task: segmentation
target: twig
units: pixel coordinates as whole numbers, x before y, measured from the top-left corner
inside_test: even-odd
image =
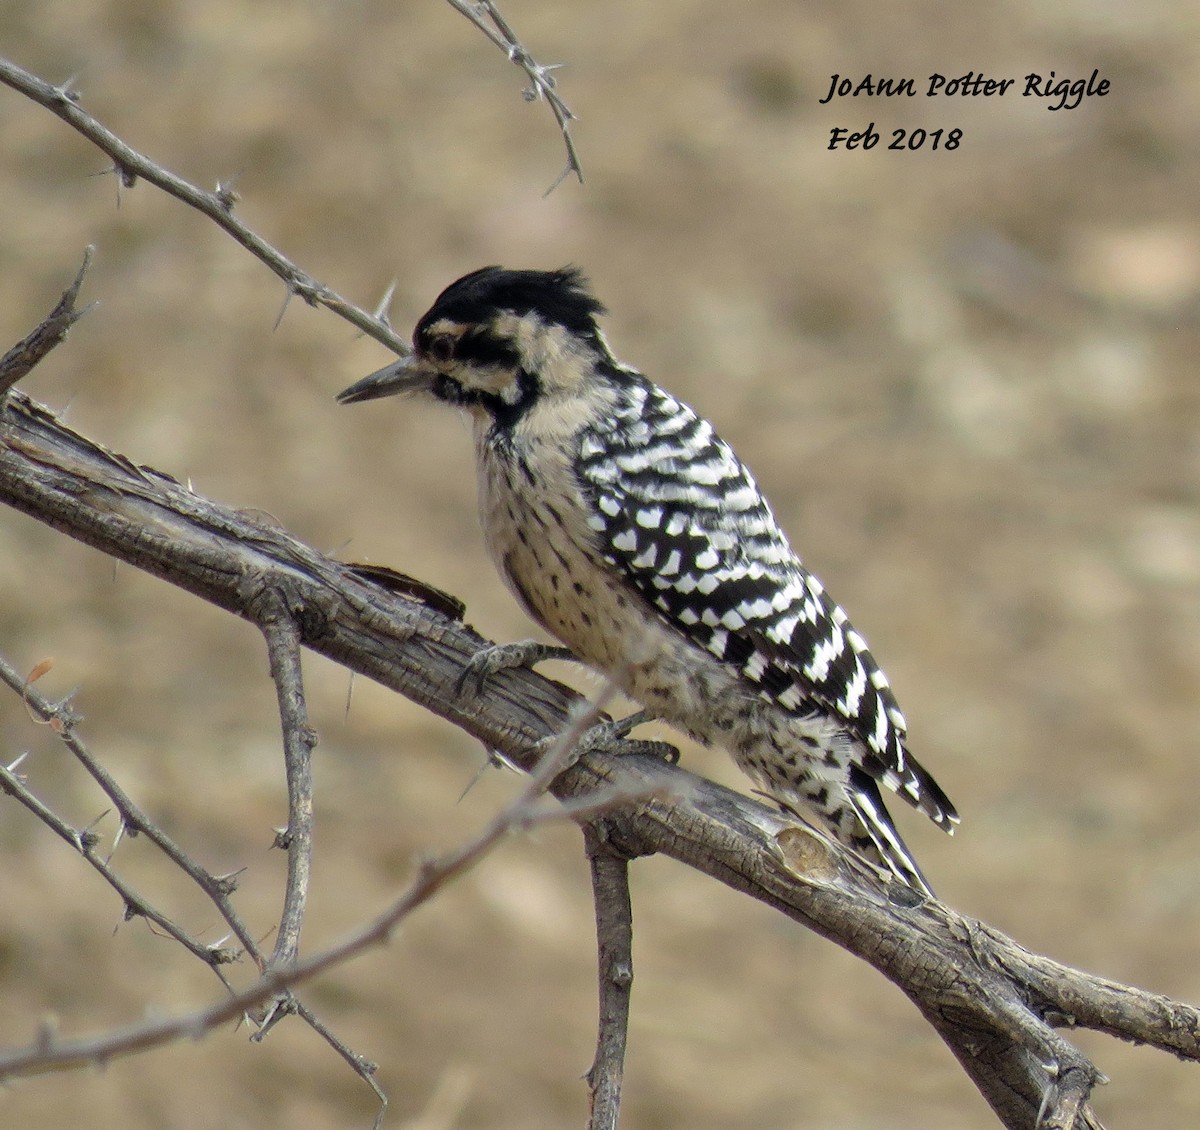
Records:
[[[285,282],[288,298],[296,294],[310,305],[326,307],[401,356],[410,352],[409,345],[394,333],[386,321],[362,309],[312,277],[232,214],[237,195],[221,183],[212,191],[205,190],[172,173],[126,143],[80,106],[80,94],[67,83],[58,87],[26,71],[6,59],[0,58],[0,82],[17,90],[59,117],[113,160],[114,169],[123,185],[132,186],[140,177],[209,218]]]
[[[85,275],[91,263],[95,248],[90,245],[85,250],[83,261],[74,281],[63,294],[48,316],[31,333],[0,357],[0,402],[8,390],[32,370],[51,350],[65,338],[70,328],[91,309],[92,305],[77,310],[75,303]]]
[[[288,819],[286,827],[276,835],[274,846],[287,850],[287,872],[282,910],[276,934],[276,944],[267,965],[268,969],[292,964],[298,955],[311,871],[313,812],[313,790],[311,754],[318,738],[308,722],[301,665],[301,634],[284,584],[274,583],[268,578],[247,578],[247,588],[257,590],[249,600],[267,645],[270,674],[276,689],[281,725],[288,798]],[[299,1013],[301,1008],[290,992],[284,992],[266,1007],[254,1040],[260,1042],[283,1016]],[[348,1062],[378,1091],[378,1087],[355,1057]],[[328,1039],[333,1035],[323,1024],[320,1028]]]
[[[207,945],[194,938],[151,904],[113,869],[107,860],[95,851],[99,839],[91,827],[80,829],[73,827],[51,810],[30,791],[12,768],[0,764],[0,791],[14,798],[38,819],[77,851],[121,897],[126,921],[134,917],[145,918],[214,970],[227,988],[232,988],[218,966],[237,960],[237,953],[219,945]]]
[[[276,837],[276,846],[286,848],[288,857],[285,897],[274,950],[268,964],[272,967],[292,963],[298,953],[311,869],[313,810],[313,787],[310,756],[318,738],[308,723],[301,667],[301,635],[286,595],[281,586],[267,582],[255,602],[260,626],[267,644],[271,677],[276,688],[280,714],[288,794],[288,820],[286,829]]]
[[[573,173],[582,185],[584,178],[581,164],[570,130],[570,123],[577,118],[558,93],[556,80],[552,72],[563,64],[542,65],[536,61],[491,0],[448,0],[451,6],[466,18],[528,76],[531,85],[523,93],[527,101],[545,100],[551,109],[562,134],[567,154],[567,162],[563,170],[546,191],[547,196]]]
[[[35,716],[50,726],[62,742],[112,802],[117,813],[122,834],[143,834],[210,898],[246,952],[256,955],[256,942],[228,898],[237,885],[232,876],[215,876],[195,862],[128,795],[93,755],[75,729],[79,716],[67,702],[53,702],[34,688],[7,661],[0,657],[0,680],[16,692]],[[129,908],[153,922],[208,964],[214,966],[234,961],[239,955],[236,951],[201,944],[166,919],[113,872],[108,862],[95,852],[95,834],[81,835],[55,814],[35,800],[16,775],[4,769],[4,790],[22,803],[45,824],[73,846],[114,886]]]
[[[172,172],[123,140],[80,106],[81,95],[70,81],[56,86],[0,56],[0,81],[55,114],[109,157],[120,184],[130,188],[141,178],[209,218],[283,281],[287,291],[279,317],[296,294],[311,306],[324,306],[402,357],[410,353],[410,345],[392,330],[383,307],[370,314],[306,272],[233,214],[238,195],[230,186],[219,182],[213,190],[205,190]],[[548,194],[572,173],[583,182],[582,168],[569,126],[576,117],[560,96],[552,72],[559,64],[539,65],[491,1],[483,0],[476,7],[464,0],[448,1],[529,76],[530,86],[524,93],[528,100],[546,99],[563,135],[568,164],[548,189]],[[37,350],[37,343],[21,343],[0,360],[0,394],[22,377],[39,357],[22,367],[22,349]],[[64,311],[57,333],[61,336],[88,308],[78,312]],[[90,250],[73,291],[63,296],[73,301],[90,259]]]
[[[378,1069],[378,1065],[355,1052],[343,1041],[299,999],[293,997],[296,1014],[324,1039],[329,1045],[360,1077],[373,1091],[379,1103],[379,1108],[371,1130],[380,1130],[388,1107],[388,1097],[375,1078]]]
[[[216,876],[200,866],[186,853],[129,797],[104,766],[96,759],[75,728],[80,719],[67,702],[53,702],[44,696],[22,678],[9,663],[0,656],[0,680],[21,695],[27,706],[40,719],[51,727],[66,747],[92,777],[115,806],[124,832],[130,835],[144,834],[166,857],[189,877],[213,902],[246,951],[254,955],[258,949],[253,937],[229,900],[229,896],[236,888],[236,878],[232,876]]]
[[[632,915],[628,876],[628,859],[612,850],[606,841],[602,825],[590,824],[584,829],[585,843],[590,864],[597,931],[599,1001],[597,1045],[593,1062],[587,1074],[590,1103],[588,1130],[615,1130],[618,1123],[633,976],[632,941]]]

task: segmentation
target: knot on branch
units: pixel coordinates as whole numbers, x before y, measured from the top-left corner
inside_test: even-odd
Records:
[[[205,955],[210,964],[214,967],[237,962],[241,955],[239,950],[224,946],[214,945],[207,950]]]
[[[302,642],[308,643],[319,639],[328,633],[330,623],[336,613],[336,600],[315,582],[294,574],[279,572],[254,572],[246,574],[239,585],[239,594],[244,600],[245,615],[266,632],[290,624],[294,626]]]
[[[208,880],[214,892],[223,897],[227,897],[237,891],[244,868],[221,875],[208,876]]]
[[[98,845],[100,841],[99,835],[90,829],[81,829],[76,834],[79,851],[83,854],[93,851]]]
[[[837,884],[840,876],[837,858],[826,840],[819,833],[805,825],[790,825],[775,833],[774,840],[782,862],[789,873],[804,882],[824,886]]]
[[[641,857],[655,854],[655,849],[648,846],[634,834],[630,822],[620,819],[613,820],[603,816],[598,816],[584,824],[585,849],[590,859],[603,854],[617,860],[628,861]]]
[[[131,894],[126,896],[123,908],[122,915],[123,921],[128,922],[140,917],[145,918],[149,918],[147,907],[140,899]]]

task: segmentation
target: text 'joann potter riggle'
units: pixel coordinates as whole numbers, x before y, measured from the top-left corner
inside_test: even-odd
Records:
[[[1053,111],[1077,108],[1086,97],[1102,97],[1109,93],[1110,81],[1101,78],[1095,68],[1088,79],[1057,78],[1053,69],[1046,75],[1032,72],[1024,76],[1021,96],[1056,100],[1047,109]],[[1011,78],[995,79],[970,71],[963,75],[949,78],[937,73],[930,75],[923,92],[926,97],[997,97],[1007,95],[1019,80]],[[835,97],[879,97],[917,97],[916,79],[876,78],[868,74],[856,82],[839,74],[832,74],[828,93],[819,102],[826,105]]]

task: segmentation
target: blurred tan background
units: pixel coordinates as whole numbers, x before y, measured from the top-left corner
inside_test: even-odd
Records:
[[[0,51],[55,82],[77,74],[86,107],[133,145],[197,183],[236,178],[241,216],[314,275],[368,307],[396,277],[393,320],[405,333],[445,283],[481,264],[584,266],[607,303],[615,350],[711,417],[751,464],[799,549],[873,644],[908,714],[914,749],[959,805],[964,825],[953,841],[905,811],[901,828],[944,898],[1057,958],[1192,1001],[1200,999],[1200,491],[1199,27],[1187,3],[836,4],[508,0],[503,9],[539,60],[558,63],[588,181],[541,196],[563,165],[562,144],[546,106],[521,102],[522,75],[445,3],[9,2],[0,15]],[[283,286],[209,223],[146,185],[118,192],[101,156],[47,112],[0,88],[0,348],[27,332],[73,275],[86,242],[98,247],[84,296],[101,304],[24,387],[89,435],[232,506],[262,509],[323,550],[391,565],[461,594],[476,627],[502,641],[531,629],[492,574],[477,534],[468,435],[452,415],[398,403],[338,410],[332,394],[387,358],[336,318],[294,302],[276,330]],[[637,975],[624,1120],[628,1128],[985,1128],[995,1121],[941,1045],[898,991],[831,945],[665,860],[635,865]],[[0,513],[0,649],[21,668],[55,656],[46,692],[78,690],[87,738],[124,785],[214,871],[247,867],[238,905],[263,934],[278,913],[283,857],[267,848],[286,811],[276,721],[262,646],[252,629],[12,513]],[[379,1065],[395,1128],[580,1126],[594,1025],[592,910],[577,832],[564,826],[511,842],[415,918],[394,945],[322,980],[308,998],[338,1033]],[[382,907],[407,879],[415,853],[452,846],[484,822],[517,781],[491,772],[460,802],[483,751],[448,725],[359,680],[346,718],[347,673],[312,658],[307,665],[317,749],[317,854],[306,946],[319,947]],[[217,982],[177,947],[133,922],[87,866],[11,801],[0,802],[0,1032],[6,1045],[28,1041],[47,1012],[73,1035],[213,1000]],[[306,1028],[288,1021],[259,1046],[238,1032],[0,1091],[0,1125],[110,1128],[369,1127],[375,1108],[366,1087]],[[1014,90],[1006,98],[848,100],[821,107],[831,77],[1048,73],[1085,79],[1097,67],[1112,93],[1057,114]],[[1084,1038],[1114,1082],[1097,1099],[1112,1126],[1194,1126],[1200,1116],[1200,1074],[1159,1054]],[[0,698],[0,757],[27,750],[30,786],[80,824],[106,805],[10,695]],[[141,844],[123,844],[115,859],[146,891],[211,941],[221,933],[214,914]],[[962,128],[958,151],[886,152],[893,127]],[[829,128],[875,121],[885,141],[870,153],[827,152]],[[688,766],[743,788],[723,754],[684,748]]]

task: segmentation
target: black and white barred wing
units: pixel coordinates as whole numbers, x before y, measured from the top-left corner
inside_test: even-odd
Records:
[[[958,819],[947,797],[904,749],[905,722],[882,672],[840,608],[795,556],[749,472],[706,420],[653,385],[637,383],[630,387],[610,429],[582,433],[576,468],[594,507],[590,520],[608,564],[622,571],[662,618],[759,688],[762,696],[799,715],[819,710],[845,721],[846,730],[863,749],[862,768],[947,828]]]

